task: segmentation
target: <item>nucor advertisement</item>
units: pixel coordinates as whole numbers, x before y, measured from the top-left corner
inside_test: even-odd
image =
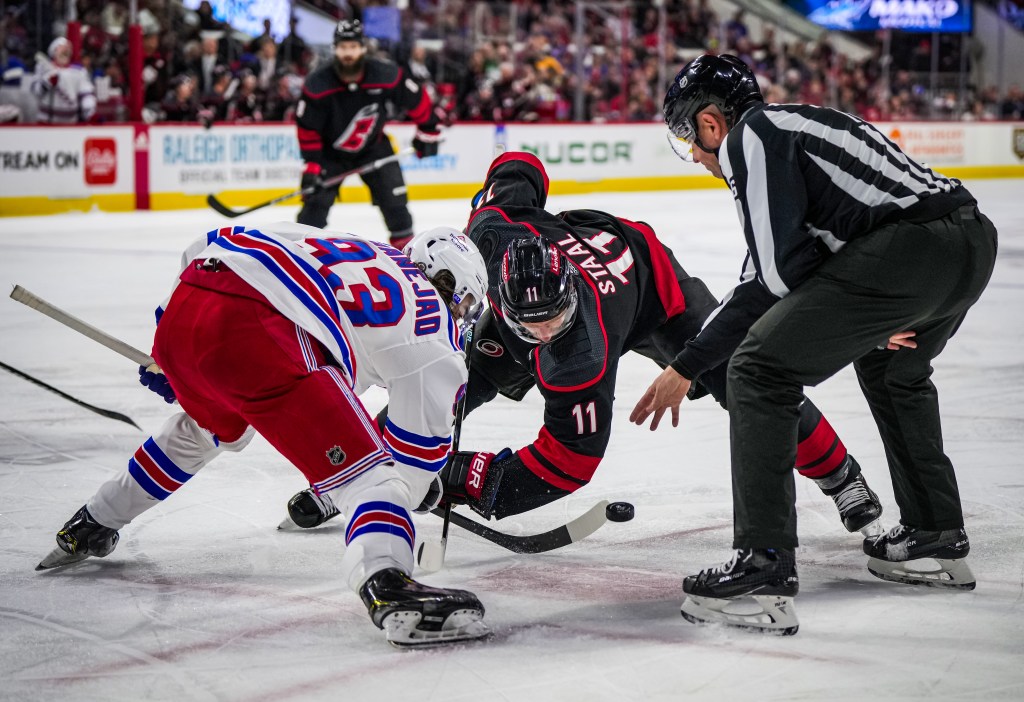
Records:
[[[130,194],[134,192],[134,154],[132,146],[132,129],[128,127],[95,127],[87,129],[21,128],[0,128],[0,200],[15,197],[45,196],[54,199],[68,199],[110,194]]]

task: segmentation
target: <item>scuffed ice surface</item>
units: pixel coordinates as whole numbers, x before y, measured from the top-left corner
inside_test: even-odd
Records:
[[[1001,231],[1000,260],[989,289],[936,365],[948,452],[957,466],[978,589],[967,594],[884,583],[868,574],[858,538],[843,531],[831,501],[807,482],[797,481],[800,539],[799,635],[783,639],[690,625],[679,616],[682,576],[727,559],[732,531],[726,414],[708,399],[683,407],[681,426],[652,432],[627,424],[628,412],[657,371],[652,363],[631,355],[620,366],[615,426],[608,456],[591,485],[563,501],[496,525],[509,532],[532,533],[563,523],[603,498],[636,504],[634,521],[607,525],[583,543],[545,555],[516,556],[452,528],[445,569],[425,582],[471,588],[483,599],[495,637],[487,643],[426,652],[394,652],[337,575],[343,539],[339,524],[310,533],[276,532],[288,497],[304,486],[302,477],[259,439],[242,454],[221,457],[176,495],[123,530],[121,544],[110,557],[61,572],[35,573],[33,567],[52,547],[54,533],[104,479],[120,470],[143,437],[129,426],[99,417],[0,371],[0,700],[228,700],[244,702],[341,699],[492,700],[676,700],[680,699],[849,700],[879,699],[1012,700],[1024,699],[1024,597],[1024,480],[1020,458],[1024,453],[1024,225],[1020,180],[968,183]],[[152,311],[168,291],[182,249],[197,235],[225,223],[212,211],[74,215],[0,220],[0,283],[19,284],[145,350],[152,336]],[[10,300],[0,300],[0,359],[92,404],[126,413],[152,432],[173,409],[137,384],[134,365]],[[552,197],[551,208],[597,207],[652,224],[686,268],[722,296],[737,278],[743,250],[732,199],[722,191]],[[847,371],[808,393],[832,420],[885,505],[887,527],[897,516],[879,439],[852,374]],[[517,448],[537,435],[542,409],[534,393],[519,405],[500,399],[467,419],[462,446],[477,449]],[[365,205],[340,205],[333,209],[331,227],[384,237],[379,213]],[[413,203],[417,227],[464,223],[469,207],[455,201]],[[294,208],[272,208],[247,221],[252,225],[294,217]],[[420,517],[419,538],[438,538],[439,519]],[[370,392],[365,401],[373,412],[384,403],[383,393]]]

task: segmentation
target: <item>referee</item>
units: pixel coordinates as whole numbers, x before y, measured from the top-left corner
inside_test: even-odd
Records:
[[[727,182],[735,201],[748,248],[741,281],[695,340],[745,337],[730,361],[728,376],[736,555],[728,564],[685,578],[683,614],[689,619],[796,632],[796,618],[772,625],[773,617],[732,615],[722,601],[753,594],[771,616],[771,607],[789,608],[798,588],[794,554],[797,542],[793,476],[798,410],[804,386],[818,384],[852,363],[881,435],[900,512],[900,524],[886,534],[864,540],[870,572],[883,579],[964,589],[973,589],[975,581],[963,559],[969,550],[954,470],[943,449],[938,400],[930,366],[984,290],[994,267],[997,231],[962,184],[913,161],[871,124],[837,110],[807,105],[765,104],[753,74],[737,57],[703,55],[683,68],[666,94],[664,110],[674,150]],[[668,408],[678,420],[678,406],[692,380],[685,348],[639,401],[630,419],[639,424],[653,414],[652,429]],[[938,560],[941,573],[920,571],[904,562],[926,557]]]

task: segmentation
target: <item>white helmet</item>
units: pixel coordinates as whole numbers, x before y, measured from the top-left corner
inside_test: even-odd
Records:
[[[440,226],[417,234],[406,246],[403,253],[421,268],[429,279],[436,284],[436,277],[443,271],[448,270],[454,278],[452,305],[455,309],[467,302],[462,319],[462,325],[472,325],[477,321],[484,308],[487,289],[487,273],[484,261],[477,247],[464,233],[451,227]],[[472,294],[472,301],[466,300]]]

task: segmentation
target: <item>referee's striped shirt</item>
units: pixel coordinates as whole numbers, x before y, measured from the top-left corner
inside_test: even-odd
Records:
[[[758,104],[748,110],[730,131],[719,153],[721,169],[734,197],[748,248],[740,283],[706,322],[701,334],[687,346],[671,365],[689,379],[727,359],[751,325],[769,307],[805,281],[830,256],[851,240],[898,220],[926,222],[943,216],[974,199],[955,179],[947,178],[910,159],[874,126],[846,113],[810,105]]]

